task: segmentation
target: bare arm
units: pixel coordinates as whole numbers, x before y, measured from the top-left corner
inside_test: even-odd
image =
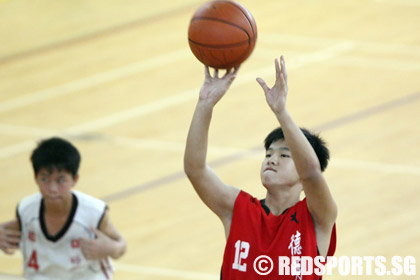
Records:
[[[213,78],[210,74],[207,66],[205,69],[205,81],[200,91],[199,100],[196,107],[190,127],[187,139],[184,157],[184,168],[185,172],[197,193],[205,204],[220,218],[224,224],[226,230],[226,223],[230,224],[233,208],[236,198],[239,193],[239,190],[222,182],[221,180],[207,164],[206,160],[208,144],[208,134],[214,106],[223,96],[236,76],[238,69],[234,71],[230,70],[221,78],[218,77],[217,69]]]
[[[126,249],[126,243],[124,239],[113,225],[110,220],[108,210],[107,210],[100,225],[98,230],[94,228],[90,229],[96,234],[97,238],[95,239],[81,239],[81,248],[84,255],[88,259],[101,259],[109,256],[115,259],[117,259],[125,253]]]
[[[281,65],[276,58],[275,64],[276,68],[276,81],[274,86],[270,89],[262,79],[258,78],[257,80],[262,87],[265,93],[267,102],[277,118],[283,130],[286,142],[290,150],[307,199],[308,208],[315,222],[315,226],[317,231],[325,233],[330,233],[337,216],[337,207],[326,182],[321,170],[319,161],[312,147],[300,129],[296,124],[287,110],[286,105],[286,99],[288,90],[287,85],[287,75],[284,58],[281,56]]]

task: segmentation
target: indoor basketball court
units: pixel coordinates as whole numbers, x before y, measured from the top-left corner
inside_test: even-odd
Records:
[[[219,280],[225,242],[224,232],[221,222],[201,201],[183,172],[183,156],[188,129],[204,77],[204,67],[193,55],[188,44],[187,32],[191,16],[204,1],[191,0],[119,1],[50,1],[0,0],[0,186],[0,223],[15,218],[16,206],[20,199],[37,191],[29,159],[30,153],[40,139],[56,135],[70,140],[81,151],[82,161],[77,190],[105,200],[108,204],[112,221],[127,241],[127,254],[113,262],[116,270],[114,279],[157,280]],[[266,195],[258,174],[264,155],[263,141],[266,135],[278,125],[255,78],[262,77],[271,86],[274,82],[274,59],[285,55],[289,78],[288,109],[299,125],[319,133],[326,141],[332,155],[325,176],[338,207],[336,256],[382,256],[390,261],[393,256],[413,256],[420,262],[420,209],[418,201],[420,194],[420,125],[420,0],[273,1],[242,0],[242,4],[252,13],[257,23],[258,37],[254,51],[241,67],[238,76],[224,98],[217,104],[210,129],[208,160],[211,166],[225,182],[261,198]],[[19,251],[10,256],[0,252],[0,279],[18,279],[22,272],[22,257]],[[399,277],[371,275],[368,279],[415,279],[404,274]],[[336,271],[324,279],[341,279],[345,277]]]

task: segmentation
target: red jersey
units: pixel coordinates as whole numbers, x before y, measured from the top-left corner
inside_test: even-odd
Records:
[[[257,199],[241,190],[235,202],[229,236],[225,248],[222,270],[222,280],[229,280],[269,280],[273,279],[290,280],[319,280],[320,276],[314,275],[292,275],[285,270],[278,268],[286,256],[290,261],[292,256],[298,257],[307,256],[313,258],[319,255],[313,221],[306,203],[306,198],[287,209],[281,215],[276,216],[269,212],[268,208]],[[327,256],[331,256],[335,253],[336,241],[336,233],[334,224]],[[256,270],[260,272],[265,274],[258,274]],[[271,263],[266,257],[271,259]]]

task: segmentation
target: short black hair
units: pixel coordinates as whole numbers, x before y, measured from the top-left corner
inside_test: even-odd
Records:
[[[320,163],[321,171],[325,170],[328,164],[329,158],[330,158],[329,151],[324,140],[316,134],[312,133],[308,130],[304,128],[300,128],[303,133],[311,145],[315,152],[317,156]],[[281,127],[280,127],[273,130],[266,138],[264,142],[265,149],[267,150],[273,142],[280,140],[284,140],[284,135],[283,131]]]
[[[37,148],[33,151],[30,159],[36,176],[40,170],[40,169],[45,168],[51,171],[54,169],[60,170],[64,170],[70,173],[74,176],[76,176],[78,171],[81,159],[80,153],[75,146],[68,141],[57,137],[47,139],[43,140],[38,144]]]

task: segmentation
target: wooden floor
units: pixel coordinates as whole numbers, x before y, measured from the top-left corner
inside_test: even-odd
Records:
[[[78,190],[105,199],[111,208],[111,219],[128,241],[128,253],[115,263],[115,279],[161,280],[218,279],[225,241],[221,223],[202,203],[183,174],[183,151],[187,132],[203,78],[203,67],[193,56],[188,47],[187,32],[190,17],[203,1],[195,0],[169,0],[139,1],[130,0],[52,1],[0,0],[0,222],[14,217],[16,204],[22,197],[37,191],[29,161],[30,152],[39,139],[60,134],[75,143],[83,155]],[[224,181],[262,198],[265,194],[259,178],[259,167],[264,156],[262,143],[267,133],[278,125],[254,79],[260,76],[272,83],[274,79],[273,58],[285,55],[289,73],[289,108],[299,125],[319,132],[328,142],[333,157],[326,176],[339,207],[337,256],[385,256],[389,262],[392,256],[414,256],[420,260],[420,0],[344,0],[340,1],[244,0],[243,4],[253,13],[258,25],[258,40],[254,52],[242,67],[238,77],[228,94],[217,106],[211,128],[209,161]],[[0,279],[21,274],[22,259],[18,251],[12,258],[0,253]],[[369,279],[397,279],[391,276],[370,276]],[[325,279],[343,279],[337,272]]]

